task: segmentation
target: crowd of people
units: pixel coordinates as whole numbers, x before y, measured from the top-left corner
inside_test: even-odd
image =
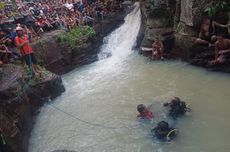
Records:
[[[39,38],[42,33],[53,30],[58,29],[63,29],[67,31],[71,31],[74,26],[83,26],[85,25],[92,26],[96,23],[101,21],[111,13],[113,12],[120,11],[121,7],[122,0],[32,0],[29,2],[21,0],[16,0],[15,4],[10,0],[0,1],[0,66],[5,63],[10,62],[12,58],[19,58],[23,56],[23,53],[17,53],[17,49],[15,49],[16,44],[15,39],[18,35],[18,31],[17,28],[24,32],[24,34],[28,35],[28,43]],[[23,50],[20,47],[19,50]]]

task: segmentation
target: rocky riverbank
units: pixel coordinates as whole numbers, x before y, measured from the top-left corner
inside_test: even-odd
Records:
[[[42,78],[34,80],[29,80],[27,76],[27,71],[25,71],[23,67],[19,65],[7,64],[2,67],[2,70],[0,82],[1,86],[0,87],[0,126],[2,130],[2,134],[7,144],[8,150],[10,149],[13,152],[23,152],[27,151],[28,140],[29,140],[31,130],[32,130],[34,122],[34,117],[38,111],[37,111],[48,99],[53,99],[60,95],[65,90],[60,76],[51,73],[43,68]]]
[[[204,14],[205,9],[211,5],[213,1],[209,0],[203,0],[199,1],[193,0],[169,0],[171,1],[163,0],[141,0],[141,8],[143,17],[144,31],[144,38],[141,45],[141,48],[151,48],[151,44],[154,42],[155,38],[160,38],[166,48],[165,52],[168,59],[177,58],[181,59],[190,63],[193,65],[204,67],[210,70],[215,71],[227,72],[230,73],[230,58],[226,58],[226,62],[222,64],[211,64],[211,61],[214,60],[214,48],[202,47],[198,47],[194,45],[194,41],[198,36],[201,21]],[[219,14],[219,16],[215,17],[215,20],[221,23],[226,24],[228,20],[227,12],[223,12]],[[151,53],[151,51],[141,51],[142,54],[149,56]]]

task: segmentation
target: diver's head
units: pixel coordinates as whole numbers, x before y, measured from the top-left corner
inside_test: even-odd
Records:
[[[137,106],[137,110],[140,114],[144,114],[145,110],[146,110],[146,106],[144,104],[140,104]]]
[[[168,130],[169,126],[169,124],[167,123],[168,122],[162,121],[158,123],[157,126],[159,129],[164,130]]]
[[[176,97],[175,97],[171,100],[171,104],[174,105],[178,104],[180,102],[180,98]]]

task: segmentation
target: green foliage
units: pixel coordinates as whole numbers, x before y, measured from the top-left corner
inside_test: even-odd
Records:
[[[154,9],[149,12],[149,16],[153,18],[158,18],[167,17],[169,15],[170,11],[165,8],[156,8]]]
[[[92,27],[86,26],[75,26],[71,31],[71,32],[59,34],[59,38],[61,45],[67,46],[68,47],[72,50],[76,50],[80,48],[86,44],[88,39],[91,37],[95,36],[96,32],[95,31]]]
[[[230,4],[229,0],[223,0],[219,1],[213,1],[210,6],[207,7],[204,11],[204,13],[207,13],[209,17],[214,17],[217,13],[221,11],[225,12],[229,12],[230,10]]]

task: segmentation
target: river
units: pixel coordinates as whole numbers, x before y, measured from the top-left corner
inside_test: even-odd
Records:
[[[180,61],[161,61],[153,62],[137,53],[132,50],[136,40],[140,26],[140,11],[137,6],[135,10],[128,15],[125,19],[125,23],[106,38],[99,55],[100,60],[94,63],[78,68],[63,76],[63,81],[67,91],[61,96],[51,103],[44,106],[37,118],[31,137],[29,147],[29,152],[50,152],[59,149],[73,150],[77,152],[229,152],[230,148],[230,123],[229,119],[230,113],[230,75],[211,72],[192,66]],[[166,117],[166,112],[162,105],[163,103],[168,101],[176,95],[191,105],[192,111],[185,116],[175,121],[173,121]],[[179,130],[179,134],[173,142],[167,143],[162,143],[152,138],[150,132],[151,127],[155,126],[160,120],[167,120]],[[153,105],[152,110],[155,116],[154,120],[150,123],[145,123],[137,121],[136,116],[136,107],[139,103],[143,103],[147,105]],[[104,53],[112,53],[111,58],[104,58]]]

